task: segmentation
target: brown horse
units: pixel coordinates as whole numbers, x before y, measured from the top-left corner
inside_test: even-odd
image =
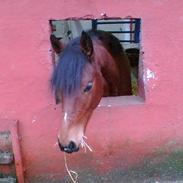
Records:
[[[62,113],[61,126],[58,135],[58,141],[60,149],[65,152],[70,153],[78,151],[83,139],[83,138],[87,124],[94,110],[97,106],[103,96],[108,96],[131,95],[131,85],[130,68],[128,60],[118,39],[111,34],[104,31],[92,31],[82,32],[81,36],[74,39],[68,45],[64,46],[60,42],[53,41],[55,36],[51,36],[51,40],[53,48],[56,47],[56,50],[59,55],[58,63],[55,67],[53,73],[51,83],[57,98],[61,101]]]

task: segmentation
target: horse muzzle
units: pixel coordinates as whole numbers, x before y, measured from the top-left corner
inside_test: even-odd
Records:
[[[58,138],[58,143],[60,150],[67,153],[71,153],[79,151],[79,147],[77,147],[75,143],[72,141],[71,140],[67,146],[63,146],[60,142]]]

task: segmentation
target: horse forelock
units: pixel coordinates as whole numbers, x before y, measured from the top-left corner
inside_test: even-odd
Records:
[[[64,95],[69,95],[73,93],[76,89],[80,87],[81,83],[82,76],[83,70],[85,66],[86,63],[89,62],[87,57],[80,49],[79,42],[79,38],[76,38],[67,45],[61,54],[59,58],[57,66],[54,69],[51,81],[52,88],[57,91],[59,90],[63,92]]]

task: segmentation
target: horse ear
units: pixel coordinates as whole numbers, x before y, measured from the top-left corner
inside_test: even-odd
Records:
[[[62,43],[59,38],[58,39],[55,35],[51,34],[50,36],[50,40],[53,50],[58,54],[62,51],[64,47]]]
[[[80,45],[82,50],[86,55],[90,57],[92,55],[93,51],[93,44],[91,39],[89,35],[84,31],[82,31],[80,41]]]

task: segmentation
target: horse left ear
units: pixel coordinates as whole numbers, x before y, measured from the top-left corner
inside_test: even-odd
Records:
[[[62,52],[60,51],[62,51],[64,47],[62,42],[61,42],[59,38],[58,38],[53,34],[51,34],[50,36],[50,40],[53,50],[58,54]]]
[[[90,57],[92,55],[93,51],[93,44],[90,36],[84,31],[82,31],[80,41],[80,45],[82,50],[86,55]]]

